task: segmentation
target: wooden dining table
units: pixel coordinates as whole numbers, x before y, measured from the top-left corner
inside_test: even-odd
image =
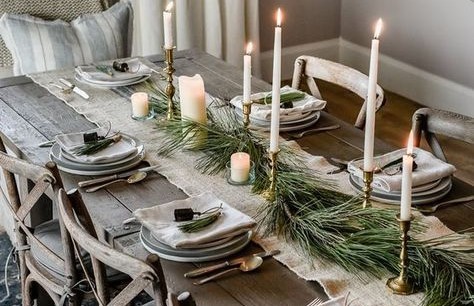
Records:
[[[49,148],[39,148],[38,144],[53,139],[55,135],[86,130],[97,126],[24,75],[0,80],[0,134],[11,153],[36,164],[45,164],[49,159]],[[275,260],[270,258],[256,272],[235,274],[200,286],[193,285],[193,280],[182,277],[184,273],[208,263],[184,263],[162,260],[168,286],[172,292],[190,291],[199,305],[305,305],[317,297],[328,299],[323,289],[317,282],[306,281]],[[94,193],[81,192],[102,239],[118,249],[142,259],[148,254],[141,244],[139,238],[140,225],[134,224],[123,225],[123,221],[131,217],[134,210],[179,199],[185,199],[187,195],[157,172],[153,172],[146,180],[138,184],[126,186],[118,184]],[[175,52],[174,64],[177,75],[192,75],[199,73],[204,80],[207,92],[216,97],[228,100],[242,92],[242,70],[197,49]],[[320,120],[311,128],[339,124],[340,129],[304,136],[296,142],[310,154],[350,160],[362,156],[364,136],[363,131],[323,111]],[[474,203],[470,202],[439,210],[434,215],[454,231],[464,230],[472,227],[474,223]],[[449,199],[474,194],[474,186],[454,178],[452,191],[444,199]],[[76,188],[79,181],[92,178],[61,172],[66,189]],[[252,80],[252,92],[258,92],[270,90],[269,84],[255,77]],[[396,148],[377,138],[375,145],[376,154],[389,152]],[[253,243],[232,257],[236,257],[261,251],[257,244]],[[32,222],[37,222],[55,212],[43,209],[36,212]],[[158,66],[164,66],[162,55],[147,57]],[[386,209],[394,209],[393,205]]]

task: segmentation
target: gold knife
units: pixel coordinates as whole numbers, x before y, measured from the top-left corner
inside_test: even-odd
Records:
[[[271,250],[273,251],[266,252],[262,252],[234,259],[217,264],[216,264],[209,266],[196,269],[191,271],[184,274],[184,277],[190,278],[199,276],[222,268],[241,264],[244,261],[249,258],[254,256],[258,256],[262,258],[264,258],[276,255],[280,253],[280,250]]]
[[[136,173],[137,172],[148,172],[153,170],[160,166],[159,165],[155,165],[155,166],[146,167],[129,171],[122,173],[94,179],[78,182],[78,186],[80,187],[84,187],[100,183],[107,182],[113,180],[122,178],[126,178]]]

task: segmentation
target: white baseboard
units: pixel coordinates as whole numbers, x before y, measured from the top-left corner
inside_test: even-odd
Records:
[[[281,79],[284,80],[291,79],[293,74],[294,60],[301,55],[309,55],[324,58],[329,60],[338,61],[339,51],[339,38],[332,39],[308,44],[306,44],[282,48],[282,57],[281,61],[282,65],[281,74]],[[272,78],[273,60],[273,50],[269,50],[261,53],[262,78],[267,82],[271,82]]]
[[[474,89],[462,85],[410,65],[385,55],[380,55],[379,60],[379,73],[378,80],[382,87],[415,101],[428,107],[452,111],[474,117]],[[369,58],[370,50],[341,38],[339,45],[339,61],[344,64],[352,67],[366,73],[368,72]]]
[[[379,83],[386,89],[406,97],[428,107],[452,111],[474,117],[474,89],[454,82],[382,54],[379,58]],[[363,47],[341,38],[327,40],[308,44],[287,47],[282,49],[282,80],[292,78],[294,60],[300,55],[311,55],[339,62],[368,74],[369,56],[370,52],[369,48]],[[264,80],[271,82],[272,71],[273,51],[262,52],[261,56],[262,76]]]

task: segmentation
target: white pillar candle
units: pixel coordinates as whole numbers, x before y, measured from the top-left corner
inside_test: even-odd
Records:
[[[368,86],[367,103],[365,131],[364,154],[364,171],[373,171],[374,167],[374,162],[373,158],[374,152],[374,136],[375,126],[376,92],[378,68],[379,44],[378,38],[382,28],[382,19],[379,19],[377,23],[373,41],[372,42],[370,59],[369,80]]]
[[[235,182],[244,182],[248,181],[249,177],[250,165],[250,155],[246,153],[242,152],[238,152],[231,155],[231,180]]]
[[[202,77],[198,74],[192,77],[184,76],[179,76],[179,90],[180,102],[181,116],[182,118],[205,124],[207,123],[206,105],[205,98],[205,94],[204,83]]]
[[[280,8],[278,8],[277,15],[277,25],[275,28],[274,44],[273,65],[272,95],[272,108],[271,117],[270,140],[270,152],[277,152],[278,150],[280,114],[280,97],[281,75],[281,21],[282,17]]]
[[[412,157],[413,149],[413,134],[411,131],[408,142],[406,155],[403,156],[402,184],[401,194],[400,215],[400,220],[406,221],[410,220],[411,214],[412,187],[412,177],[413,155]]]
[[[143,117],[148,116],[149,112],[149,107],[148,94],[144,92],[138,92],[131,95],[132,111],[132,116],[135,117]]]
[[[173,2],[170,2],[163,13],[163,19],[164,39],[164,48],[169,49],[173,48],[173,33],[172,20],[172,16],[171,11],[173,7]]]
[[[246,103],[250,101],[251,89],[251,56],[252,48],[253,46],[251,42],[249,42],[246,49],[246,53],[243,58],[244,67],[243,74],[243,102]]]

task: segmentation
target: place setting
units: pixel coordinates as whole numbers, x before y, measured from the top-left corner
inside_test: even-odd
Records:
[[[128,59],[130,60],[115,61],[111,64],[104,64],[82,65],[76,67],[74,76],[76,80],[85,84],[95,87],[110,89],[113,88],[132,85],[140,83],[150,78],[153,71],[153,69],[149,67],[138,58]]]
[[[136,138],[119,131],[115,131],[109,127],[103,126],[89,131],[72,133],[57,135],[51,144],[50,155],[50,159],[55,162],[60,170],[68,173],[80,175],[88,175],[92,176],[113,174],[127,170],[139,164],[143,159],[145,155],[145,149],[143,144]]]
[[[418,205],[431,203],[442,198],[450,192],[452,185],[451,176],[455,171],[455,167],[437,158],[432,154],[419,148],[413,148],[412,181],[412,204]],[[403,156],[407,150],[401,149],[382,155],[374,157],[374,162],[375,166],[374,170],[372,186],[371,199],[382,203],[399,205],[401,200],[402,179],[403,167]],[[356,159],[348,163],[347,169],[349,173],[349,181],[352,188],[359,192],[363,192],[364,187],[363,174],[363,159]]]
[[[156,254],[165,259],[181,262],[201,262],[215,260],[229,256],[242,250],[252,239],[256,223],[254,219],[237,210],[210,193],[205,193],[183,200],[178,200],[148,208],[139,209],[134,212],[134,219],[142,224],[140,239],[144,247],[150,252]]]
[[[280,93],[280,120],[279,131],[286,132],[304,129],[313,125],[320,119],[320,111],[324,109],[326,105],[326,101],[318,99],[306,93],[290,87],[286,86],[281,88]],[[262,92],[250,95],[251,107],[249,114],[250,128],[256,130],[267,132],[270,131],[271,124],[272,104],[272,92]],[[245,105],[243,96],[236,96],[229,102],[234,108],[235,113],[238,118],[243,119],[246,115]]]

